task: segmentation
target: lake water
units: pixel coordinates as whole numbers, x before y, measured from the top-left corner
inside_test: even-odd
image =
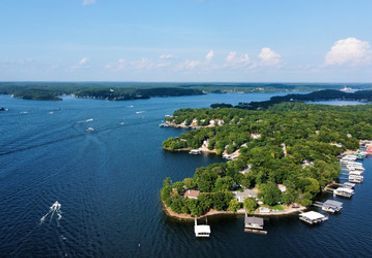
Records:
[[[356,187],[356,194],[351,200],[343,199],[344,207],[342,213],[334,216],[319,226],[311,227],[299,221],[297,216],[267,219],[264,224],[269,232],[266,236],[243,233],[243,217],[229,218],[210,218],[208,222],[212,229],[211,239],[194,239],[193,223],[180,223],[165,216],[161,208],[159,193],[163,179],[168,176],[176,181],[193,175],[195,168],[222,160],[213,156],[196,156],[183,153],[174,154],[162,152],[161,142],[169,136],[179,135],[182,130],[157,127],[164,116],[181,107],[206,107],[213,103],[223,102],[236,104],[241,101],[265,100],[273,95],[267,94],[210,94],[205,96],[180,97],[120,102],[67,99],[61,102],[46,102],[19,100],[0,95],[0,105],[9,108],[8,112],[0,113],[0,257],[92,256],[97,257],[366,257],[372,255],[372,179],[372,159],[366,159],[364,163],[366,168],[365,183]],[[42,217],[57,199],[61,204],[62,218],[58,222],[56,214],[40,223]],[[86,132],[89,127],[95,128],[94,132]]]

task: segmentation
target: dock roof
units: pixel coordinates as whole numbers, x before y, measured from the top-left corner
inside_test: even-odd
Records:
[[[322,214],[317,212],[311,211],[307,212],[305,212],[300,214],[300,216],[305,217],[310,220],[317,220],[325,218],[326,217]]]
[[[250,217],[246,216],[245,219],[245,224],[256,224],[260,226],[263,226],[264,225],[264,221],[263,218],[257,217]]]
[[[194,227],[195,233],[209,233],[210,235],[211,231],[210,226],[208,225],[195,225]]]
[[[325,206],[338,208],[342,208],[343,204],[343,203],[338,201],[332,200],[327,200],[323,205]]]

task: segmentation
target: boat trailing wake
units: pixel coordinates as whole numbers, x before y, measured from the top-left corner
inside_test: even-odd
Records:
[[[62,217],[61,204],[57,201],[54,203],[53,203],[49,210],[45,215],[41,217],[40,221],[40,225],[42,225],[49,216],[49,223],[53,220],[54,216],[56,216],[56,220],[59,227],[59,221],[60,221]]]

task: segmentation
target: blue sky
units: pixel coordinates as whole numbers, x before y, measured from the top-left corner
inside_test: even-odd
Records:
[[[0,80],[107,81],[207,81],[260,82],[372,82],[372,0],[366,0],[234,0],[135,0],[0,0]]]

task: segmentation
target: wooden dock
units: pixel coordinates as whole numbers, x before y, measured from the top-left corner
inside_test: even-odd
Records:
[[[266,235],[268,232],[269,231],[263,230],[253,229],[249,228],[245,228],[244,231],[244,232],[253,233]]]

